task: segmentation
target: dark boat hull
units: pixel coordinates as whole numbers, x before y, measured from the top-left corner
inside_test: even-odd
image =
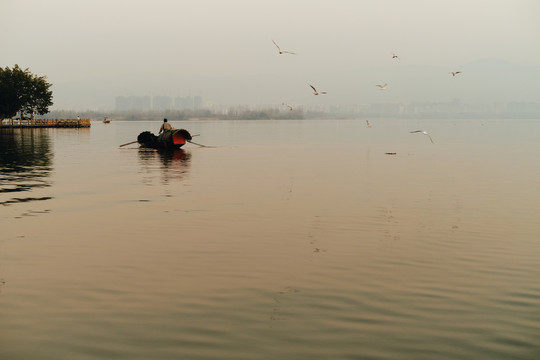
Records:
[[[176,129],[172,130],[166,130],[162,133],[157,136],[152,133],[148,131],[143,132],[138,136],[137,140],[141,147],[157,149],[168,149],[172,150],[181,148],[186,142],[191,140],[192,138],[190,134],[187,130],[183,129]]]

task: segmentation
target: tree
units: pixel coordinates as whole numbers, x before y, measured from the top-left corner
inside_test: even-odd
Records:
[[[45,76],[38,76],[31,73],[28,68],[23,70],[16,64],[13,69],[0,67],[0,118],[10,118],[20,112],[21,118],[27,117],[31,117],[35,114],[43,115],[49,112],[49,106],[53,105],[52,98],[52,91],[50,90],[51,84],[47,82]]]

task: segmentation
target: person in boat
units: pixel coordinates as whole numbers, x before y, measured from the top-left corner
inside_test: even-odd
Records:
[[[163,131],[168,130],[173,130],[173,128],[168,122],[166,118],[163,121],[163,123],[160,128],[158,134],[161,134]]]

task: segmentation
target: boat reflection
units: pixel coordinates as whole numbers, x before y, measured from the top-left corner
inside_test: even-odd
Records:
[[[52,168],[53,159],[51,141],[49,135],[49,129],[0,129],[0,204],[5,206],[10,204],[51,199],[51,196],[42,196],[36,193],[37,189],[50,187],[50,177],[53,167]],[[28,192],[35,196],[20,196]]]
[[[184,149],[168,150],[158,150],[143,148],[139,148],[139,161],[141,165],[141,172],[143,175],[143,182],[149,185],[152,185],[158,172],[160,175],[161,184],[166,184],[172,181],[180,181],[184,179],[188,171],[191,159],[191,153],[183,150]]]

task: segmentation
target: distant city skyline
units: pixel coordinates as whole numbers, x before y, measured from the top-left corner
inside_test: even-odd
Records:
[[[131,95],[129,96],[119,96],[115,97],[115,105],[114,110],[121,111],[136,110],[140,111],[163,110],[197,110],[203,108],[203,100],[201,96],[170,96],[164,95],[148,96],[150,95],[142,96]]]
[[[511,118],[515,119],[526,118],[540,118],[540,102],[468,102],[458,98],[449,101],[433,102],[426,101],[404,102],[382,102],[344,105],[300,104],[291,105],[286,103],[276,104],[222,104],[202,103],[200,107],[189,106],[185,107],[178,106],[175,108],[170,97],[158,96],[160,103],[152,108],[152,99],[148,96],[122,96],[115,99],[120,102],[116,109],[108,111],[87,110],[82,112],[74,110],[54,110],[50,113],[58,117],[73,116],[83,114],[87,117],[93,118],[106,116],[121,119],[137,120],[167,117],[183,120],[203,118],[228,119],[232,118],[247,119],[269,119],[342,118],[358,119],[377,118],[421,118],[444,119],[452,118],[456,119],[479,118]]]

